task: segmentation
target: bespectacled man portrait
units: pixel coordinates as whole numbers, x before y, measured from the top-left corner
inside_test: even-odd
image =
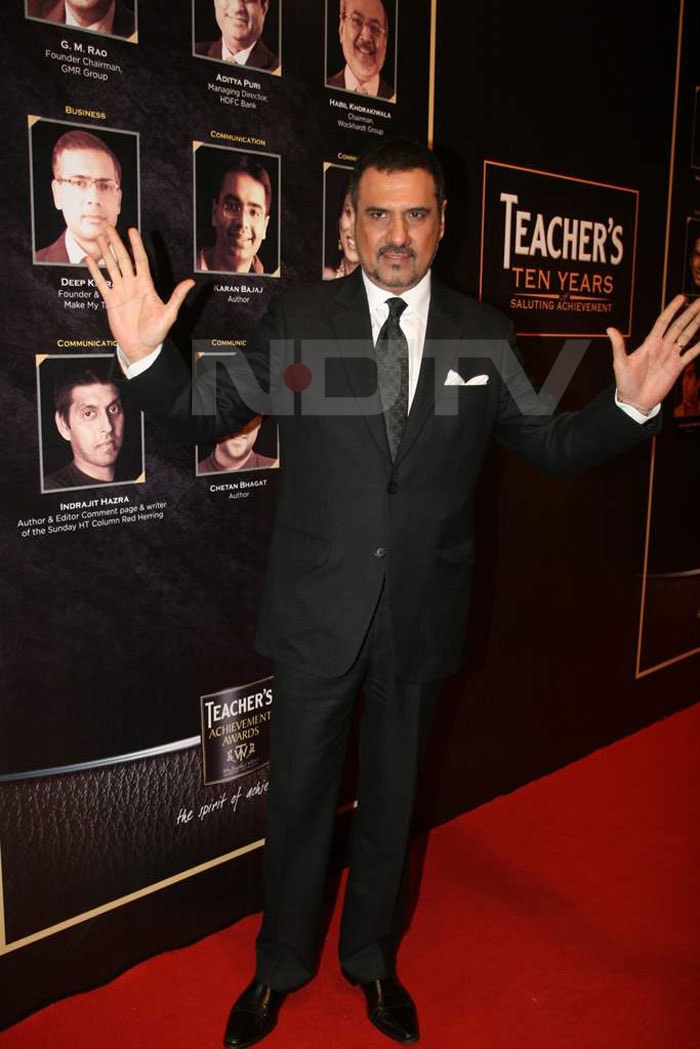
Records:
[[[276,159],[271,157],[261,160],[257,155],[200,147],[195,154],[197,185],[197,248],[195,266],[196,271],[260,275],[273,274],[278,270],[277,229],[271,221],[274,191],[271,171],[276,178]]]
[[[129,133],[102,131],[98,134],[90,129],[48,121],[36,121],[31,128],[35,262],[42,264],[84,265],[87,257],[101,259],[97,239],[108,226],[117,227],[121,220],[127,225],[138,225],[135,196],[136,136]],[[131,185],[126,189],[124,183],[124,159],[129,165]]]
[[[395,102],[395,91],[388,79],[386,68],[389,51],[391,29],[388,16],[389,4],[378,0],[337,0],[339,18],[337,32],[344,65],[336,72],[327,76],[326,85],[332,88],[353,92]],[[328,0],[327,9],[327,70],[333,66],[335,49],[332,39],[332,9],[336,0]]]

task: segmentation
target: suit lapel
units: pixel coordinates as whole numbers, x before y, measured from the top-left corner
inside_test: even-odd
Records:
[[[352,365],[353,358],[343,354],[342,342],[353,342],[357,344],[365,344],[368,348],[368,355],[372,356],[373,345],[371,323],[367,299],[359,266],[349,277],[341,281],[335,299],[332,319],[339,353],[345,372],[350,390],[363,403],[367,397],[366,390],[359,385],[358,378],[359,373]],[[369,414],[361,411],[372,437],[383,456],[390,457],[383,415],[379,413]]]
[[[461,328],[458,322],[459,310],[441,284],[433,277],[431,281],[431,297],[423,356],[416,390],[397,455],[397,463],[406,455],[418,437],[427,419],[434,411],[437,390],[442,388],[448,372],[458,355]]]
[[[458,357],[461,333],[459,305],[434,276],[431,285],[431,297],[423,356],[416,390],[397,455],[396,464],[409,452],[434,409],[437,391],[441,390],[450,368]],[[367,299],[359,266],[351,276],[340,281],[334,301],[333,322],[336,341],[350,390],[361,402],[366,400],[366,392],[356,381],[357,374],[352,367],[352,359],[342,354],[342,342],[355,341],[373,347],[371,324]],[[367,414],[363,412],[363,416],[374,441],[383,456],[390,462],[390,456],[383,414]]]

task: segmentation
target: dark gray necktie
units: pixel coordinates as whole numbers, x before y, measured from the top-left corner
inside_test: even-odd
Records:
[[[394,459],[400,443],[408,410],[408,343],[399,321],[401,315],[408,305],[402,298],[392,297],[385,301],[389,309],[389,314],[378,335],[375,347],[375,354],[378,376],[378,388],[384,413],[387,436],[392,459]]]

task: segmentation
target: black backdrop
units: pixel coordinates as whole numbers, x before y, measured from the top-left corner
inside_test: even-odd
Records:
[[[18,75],[8,93],[4,133],[18,147],[5,158],[0,192],[9,220],[3,358],[3,416],[13,460],[4,470],[5,605],[10,610],[3,673],[3,773],[146,749],[164,737],[174,742],[193,737],[193,711],[171,704],[173,693],[193,696],[262,678],[270,669],[251,651],[252,632],[275,482],[230,509],[192,485],[192,452],[146,424],[148,498],[168,503],[167,538],[115,528],[86,547],[73,536],[53,536],[51,545],[18,543],[16,518],[34,512],[37,479],[35,352],[57,352],[57,316],[63,338],[84,338],[86,320],[56,306],[56,277],[26,262],[30,237],[26,113],[62,120],[68,103],[109,111],[106,126],[140,131],[142,227],[164,289],[192,269],[191,143],[223,125],[221,102],[207,91],[214,64],[191,58],[187,3],[177,5],[182,18],[162,19],[162,3],[140,4],[139,45],[119,44],[120,81],[80,93],[42,55],[38,40],[56,45],[58,31],[16,18],[2,45]],[[494,451],[481,485],[477,581],[465,670],[450,683],[419,804],[419,823],[435,824],[698,700],[696,654],[636,678],[650,457],[649,448],[632,453],[575,482],[550,481]],[[438,8],[434,142],[448,172],[448,227],[436,265],[444,279],[474,294],[479,284],[483,159],[637,189],[640,201],[632,342],[648,327],[662,301],[671,161],[679,4],[654,3],[654,17],[642,18],[631,0],[605,5],[576,0],[564,7],[546,0],[533,11],[505,0],[475,1],[467,10],[443,1]],[[0,959],[7,1023],[57,997],[102,982],[143,956],[193,940],[259,906],[259,848],[111,910],[104,906],[106,887],[116,896],[246,845],[258,835],[264,798],[254,796],[233,827],[205,823],[196,842],[171,831],[174,813],[211,795],[197,794],[198,752],[190,746],[167,758],[138,760],[92,772],[4,782],[2,839],[7,953]],[[344,164],[369,136],[339,128],[323,89],[323,34],[310,56],[304,31],[323,22],[323,4],[307,2],[283,13],[283,76],[259,79],[273,100],[255,112],[255,147],[282,157],[281,286],[319,277],[322,251],[322,161]],[[398,52],[398,98],[389,126],[426,134],[429,6],[403,2]],[[179,329],[185,353],[190,338],[242,338],[271,293],[268,280],[262,295],[238,308],[202,280]],[[57,839],[72,824],[80,828],[87,845],[66,863],[56,899],[29,865],[37,833],[51,811]],[[564,398],[573,407],[609,383],[608,341],[595,339]],[[543,380],[562,343],[530,335],[521,342],[534,378]],[[154,822],[169,828],[146,869],[135,872],[129,859]],[[74,600],[75,561],[100,582],[97,598]],[[98,915],[50,935],[32,939],[32,932],[95,906]],[[94,890],[81,873],[96,858],[113,881]],[[668,482],[673,491],[685,492],[687,466]],[[697,481],[697,448],[687,442],[691,477]],[[107,336],[103,321],[90,318],[90,334]],[[102,653],[85,674],[82,654]],[[342,862],[342,833],[334,863]]]

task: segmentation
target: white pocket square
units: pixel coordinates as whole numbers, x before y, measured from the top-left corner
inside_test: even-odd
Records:
[[[449,369],[444,385],[465,386],[487,385],[490,377],[486,374],[477,375],[467,380],[463,379],[455,370]]]

